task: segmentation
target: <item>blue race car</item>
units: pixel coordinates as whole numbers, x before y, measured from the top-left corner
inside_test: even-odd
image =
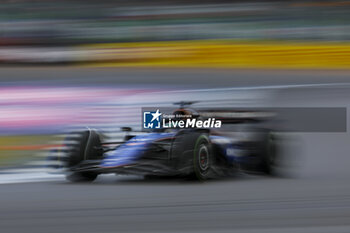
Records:
[[[74,182],[95,180],[98,175],[103,173],[132,174],[148,176],[173,176],[188,177],[203,180],[216,177],[230,176],[238,171],[258,172],[264,174],[274,174],[276,165],[277,152],[276,140],[271,130],[259,124],[262,120],[257,117],[250,117],[246,114],[231,114],[238,111],[232,111],[228,112],[206,111],[211,116],[216,113],[218,119],[223,120],[224,125],[235,126],[222,129],[206,129],[190,128],[182,129],[176,128],[156,130],[133,136],[131,128],[125,127],[121,130],[128,131],[124,141],[106,142],[99,132],[88,128],[80,132],[71,134],[66,139],[68,143],[64,163],[67,179]],[[195,113],[191,115],[198,117],[205,115],[203,111],[199,112],[182,107],[174,112],[184,114]]]

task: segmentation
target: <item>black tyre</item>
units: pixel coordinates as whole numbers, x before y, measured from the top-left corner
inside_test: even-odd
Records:
[[[97,178],[98,174],[93,172],[68,172],[66,175],[66,179],[72,182],[91,182],[93,181]]]
[[[201,181],[207,180],[210,176],[211,172],[211,169],[213,165],[212,151],[210,143],[207,135],[205,134],[201,134],[197,139],[194,147],[193,154],[193,165],[194,173],[197,179]]]
[[[260,171],[267,175],[277,175],[277,170],[278,162],[277,158],[278,154],[277,148],[278,150],[277,144],[276,137],[270,132],[266,134],[265,139],[263,142],[263,151],[261,159],[260,167]]]
[[[100,138],[96,131],[87,130],[82,132],[71,134],[65,139],[65,143],[67,148],[67,152],[65,165],[66,169],[66,179],[73,182],[89,182],[93,181],[98,177],[98,173],[91,171],[84,171],[78,172],[74,170],[79,164],[85,160],[91,160],[98,159],[102,158],[103,154]]]

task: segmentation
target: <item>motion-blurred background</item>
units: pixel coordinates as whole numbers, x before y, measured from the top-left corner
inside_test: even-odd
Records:
[[[143,1],[139,0],[123,1],[45,1],[14,0],[0,2],[0,63],[1,67],[0,118],[0,167],[21,166],[28,163],[43,166],[42,158],[33,162],[33,156],[44,148],[43,157],[47,149],[60,144],[56,138],[50,144],[51,134],[60,133],[72,125],[106,125],[114,130],[121,125],[118,106],[130,104],[130,96],[141,96],[146,92],[154,92],[175,89],[209,87],[224,87],[236,85],[255,85],[278,84],[281,79],[288,80],[288,84],[318,82],[311,77],[324,73],[314,69],[337,70],[350,68],[350,32],[348,23],[350,18],[350,2],[346,1],[185,1]],[[247,70],[274,69],[282,72],[270,77],[270,82],[265,82],[268,73],[235,74],[237,68]],[[214,72],[207,74],[197,73],[204,68],[224,68],[226,73]],[[302,73],[298,79],[290,69],[308,72],[306,79]],[[149,68],[146,72],[132,73],[136,68]],[[155,74],[160,68],[177,70]],[[125,67],[123,71],[113,71],[110,67]],[[216,77],[223,77],[221,83],[215,82]],[[158,104],[154,98],[149,104]],[[212,95],[212,99],[224,98]],[[341,73],[341,79],[347,76]],[[168,104],[177,98],[173,97]]]
[[[301,1],[187,0],[146,0],[84,0],[5,0],[0,2],[0,183],[36,181],[50,177],[43,169],[50,162],[46,160],[50,150],[60,148],[65,134],[72,129],[87,126],[98,128],[111,138],[122,137],[121,126],[141,127],[141,107],[170,106],[174,102],[184,100],[201,100],[202,106],[236,107],[348,107],[350,102],[349,80],[350,58],[350,1]],[[299,232],[348,232],[349,200],[348,184],[341,179],[350,177],[348,152],[350,136],[346,132],[292,134],[285,136],[292,145],[286,150],[300,166],[294,173],[300,180],[263,179],[244,183],[227,182],[200,186],[158,184],[119,183],[118,193],[105,182],[95,189],[81,186],[50,186],[46,184],[7,186],[0,198],[6,211],[0,229],[30,232],[67,232],[59,223],[67,221],[75,232],[115,232],[113,223],[118,222],[122,231],[164,232],[169,229],[208,232],[229,232],[236,227],[247,230],[243,232]],[[86,217],[93,221],[83,221],[77,213],[83,213],[87,207]],[[110,219],[103,216],[111,203],[113,208],[109,208]],[[31,218],[23,214],[33,210],[37,210]],[[153,205],[145,207],[145,199]],[[40,226],[41,231],[36,231],[33,225]],[[17,218],[25,220],[16,225]],[[180,219],[178,224],[171,219]],[[89,193],[83,197],[79,193]],[[319,179],[310,181],[310,177]],[[322,224],[329,228],[320,228]]]
[[[291,84],[345,81],[348,73],[338,71],[350,69],[350,29],[348,24],[350,17],[350,1],[194,1],[121,0],[111,1],[46,1],[13,0],[0,2],[0,63],[1,67],[0,118],[0,168],[22,166],[27,163],[42,166],[44,162],[31,160],[44,148],[43,157],[47,149],[60,144],[56,138],[49,144],[53,134],[60,133],[73,125],[101,125],[113,130],[126,123],[120,120],[119,112],[125,118],[129,113],[120,110],[121,106],[139,103],[144,93],[205,87],[259,86],[284,83]],[[215,94],[209,98],[218,100],[232,98],[228,93],[225,97]],[[157,98],[138,104],[158,104]],[[185,98],[173,96],[167,100],[169,104],[177,98]],[[257,71],[252,73],[238,72],[243,69]],[[277,70],[281,73],[268,73],[267,69]],[[214,68],[201,74],[204,68]],[[237,103],[245,99],[235,97]],[[252,101],[261,102],[260,96]],[[328,75],[327,70],[337,72]],[[125,70],[115,70],[115,66]],[[128,101],[133,96],[134,102]],[[271,104],[271,99],[264,103]],[[141,68],[149,69],[143,72]]]
[[[325,66],[335,68],[345,68],[349,66],[349,46],[350,32],[348,23],[350,2],[346,1],[237,1],[212,0],[200,1],[158,1],[154,0],[146,1],[137,0],[125,1],[121,0],[111,1],[39,1],[20,0],[16,1],[2,1],[0,8],[0,23],[1,27],[0,42],[0,63],[5,64],[51,64],[107,66],[141,66],[192,67],[287,68],[321,68]]]

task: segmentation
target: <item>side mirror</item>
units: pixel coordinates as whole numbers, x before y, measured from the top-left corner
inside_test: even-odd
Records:
[[[121,127],[121,131],[125,132],[129,132],[133,130],[132,129],[131,127]]]

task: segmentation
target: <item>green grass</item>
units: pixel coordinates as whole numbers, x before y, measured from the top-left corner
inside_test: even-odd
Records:
[[[9,166],[17,166],[37,158],[36,157],[41,150],[42,152],[41,146],[51,144],[53,140],[57,140],[57,137],[54,135],[17,135],[15,136],[0,136],[0,167]]]

